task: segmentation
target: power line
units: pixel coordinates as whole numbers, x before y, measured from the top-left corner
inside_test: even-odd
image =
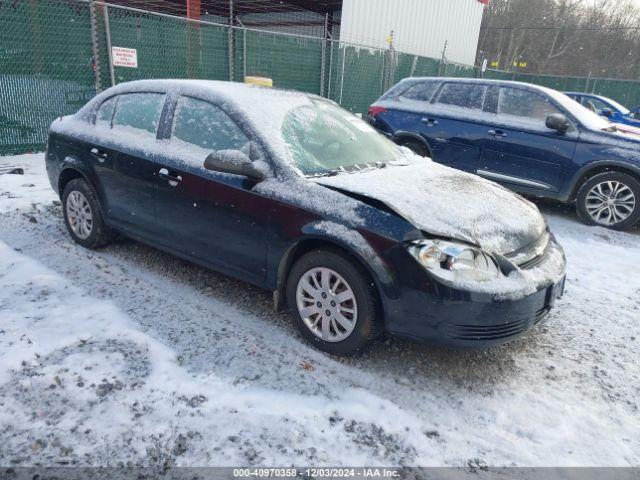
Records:
[[[598,31],[621,30],[640,30],[640,26],[628,27],[561,27],[555,26],[547,27],[517,27],[509,26],[507,27],[481,27],[480,30],[532,30],[536,31],[545,30],[554,30],[577,31]]]

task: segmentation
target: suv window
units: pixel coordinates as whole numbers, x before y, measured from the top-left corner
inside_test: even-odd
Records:
[[[437,103],[441,105],[448,105],[473,110],[482,110],[487,89],[487,85],[481,85],[458,83],[446,83],[443,87],[439,95]]]
[[[601,115],[605,109],[614,110],[604,102],[600,100],[595,98],[583,97],[582,104],[586,107],[598,114]]]
[[[245,146],[249,140],[237,124],[223,111],[218,107],[208,102],[194,98],[182,96],[178,101],[174,117],[172,140],[176,139],[209,150],[218,150],[233,149],[238,150]]]
[[[157,93],[133,93],[120,95],[119,94],[115,113],[112,124],[136,129],[151,133],[155,136],[164,104],[165,95]]]
[[[438,83],[434,81],[430,81],[426,82],[420,82],[408,88],[405,92],[400,95],[400,99],[405,99],[417,101],[429,102],[433,97],[435,93],[438,86]]]
[[[108,99],[101,104],[97,113],[96,120],[96,125],[111,127],[111,123],[115,106],[116,106],[117,97],[114,96]]]
[[[503,117],[508,120],[512,119],[517,121],[545,128],[546,117],[550,114],[558,113],[562,113],[549,99],[542,95],[537,93],[525,90],[506,87],[500,88],[497,113],[499,117]]]

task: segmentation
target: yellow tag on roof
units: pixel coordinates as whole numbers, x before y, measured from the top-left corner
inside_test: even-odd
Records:
[[[254,76],[246,76],[244,81],[246,84],[263,86],[266,87],[273,87],[273,81],[271,78]]]

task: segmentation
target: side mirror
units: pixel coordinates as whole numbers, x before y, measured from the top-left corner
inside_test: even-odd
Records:
[[[560,133],[564,133],[570,129],[571,125],[568,120],[564,115],[555,113],[557,114],[549,114],[546,118],[546,127],[550,129],[555,130]]]
[[[607,118],[611,118],[612,117],[614,113],[613,110],[612,110],[608,108],[604,108],[601,112],[601,115]]]
[[[208,170],[237,175],[245,176],[252,180],[259,182],[265,179],[265,174],[257,168],[246,154],[239,150],[222,150],[215,151],[208,155],[204,163],[204,168]]]

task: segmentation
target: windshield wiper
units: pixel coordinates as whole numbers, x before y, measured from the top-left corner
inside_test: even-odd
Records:
[[[327,170],[325,171],[308,174],[305,176],[311,178],[328,177],[335,176],[339,174],[344,172],[344,170],[338,169],[330,169],[332,170]]]

